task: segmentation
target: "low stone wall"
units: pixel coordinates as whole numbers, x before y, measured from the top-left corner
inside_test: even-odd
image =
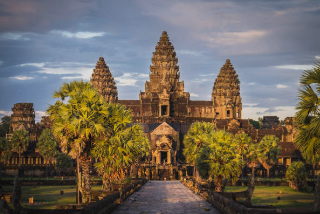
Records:
[[[182,179],[181,183],[193,191],[194,193],[199,194],[208,201],[221,211],[221,213],[226,214],[256,214],[261,213],[261,214],[265,213],[272,214],[285,213],[308,214],[315,214],[319,212],[314,212],[312,207],[306,208],[290,208],[276,209],[275,207],[266,205],[253,205],[247,206],[243,204],[237,202],[230,198],[224,196],[219,193],[209,190],[204,188],[202,184],[199,184],[192,180]]]
[[[32,179],[34,180],[20,180],[21,186],[57,186],[72,185],[76,185],[76,181],[75,179],[69,180],[38,180]],[[4,186],[13,186],[13,181],[9,180],[1,180],[1,185]],[[100,180],[94,180],[90,182],[92,186],[93,185],[102,185],[102,181]]]
[[[138,190],[146,181],[145,179],[141,179],[136,181],[130,185],[119,191],[110,195],[109,195],[98,201],[82,208],[83,209],[57,209],[53,210],[45,209],[25,209],[24,211],[29,214],[60,214],[64,213],[81,214],[105,214],[109,213],[120,203],[124,200],[130,195],[134,192]]]

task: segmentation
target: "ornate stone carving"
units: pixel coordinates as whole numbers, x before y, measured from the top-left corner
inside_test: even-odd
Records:
[[[98,63],[97,61],[96,67],[93,71],[92,77],[90,81],[95,89],[104,97],[107,102],[117,102],[118,98],[118,94],[116,84],[113,78],[108,66],[106,64],[103,57],[100,57]]]
[[[238,76],[231,63],[229,59],[227,59],[226,62],[221,69],[215,81],[212,93],[212,101],[215,108],[215,118],[220,119],[229,119],[227,118],[241,119],[242,103],[240,95],[240,82]]]
[[[14,132],[14,131],[23,129],[24,130],[28,132],[31,132],[35,130],[35,114],[33,106],[33,103],[16,103],[12,109],[13,113],[11,116],[11,120],[10,133]]]

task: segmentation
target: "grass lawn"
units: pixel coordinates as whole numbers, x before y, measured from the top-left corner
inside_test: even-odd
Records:
[[[314,192],[312,191],[312,187],[308,187],[308,192],[298,192],[287,186],[267,187],[269,186],[256,186],[252,199],[252,204],[268,205],[272,205],[278,208],[302,207],[308,207],[313,206],[314,200]],[[230,192],[244,191],[248,187],[227,186],[225,191]],[[277,200],[278,195],[282,200]],[[278,193],[282,190],[282,194]]]
[[[39,186],[35,187],[31,186],[22,186],[21,189],[22,193],[21,200],[22,205],[27,208],[40,209],[55,209],[56,204],[57,205],[76,204],[76,186]],[[12,191],[13,187],[11,186],[3,186],[3,191]],[[28,204],[30,195],[34,197],[34,204]],[[101,185],[97,186],[92,186],[92,190],[101,190]],[[64,194],[60,196],[60,190],[64,190]]]

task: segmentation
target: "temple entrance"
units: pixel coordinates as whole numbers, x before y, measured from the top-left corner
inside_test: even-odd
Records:
[[[169,152],[165,151],[161,151],[161,164],[167,163],[168,162],[167,157],[167,153]]]

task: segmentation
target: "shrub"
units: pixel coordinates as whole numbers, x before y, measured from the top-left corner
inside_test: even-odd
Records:
[[[300,191],[306,188],[306,184],[307,174],[304,163],[300,161],[296,161],[298,162],[293,162],[288,168],[286,174],[286,178],[289,183],[289,186],[293,188],[294,190],[299,191]]]

